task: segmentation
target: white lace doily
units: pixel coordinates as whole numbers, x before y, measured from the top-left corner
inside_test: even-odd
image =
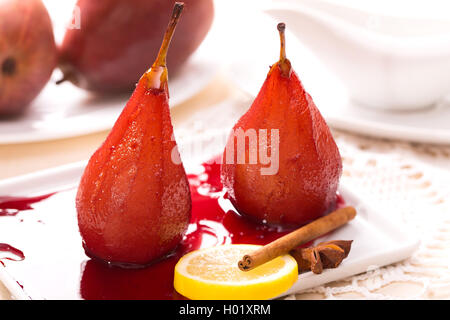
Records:
[[[406,226],[416,232],[421,240],[420,248],[409,259],[396,264],[380,268],[333,283],[317,287],[295,295],[290,295],[287,299],[313,298],[339,299],[348,297],[378,299],[413,298],[450,298],[450,187],[450,147],[442,147],[367,138],[339,131],[333,131],[343,159],[344,169],[342,180],[363,197],[369,201],[370,205],[400,218]],[[228,130],[250,105],[251,100],[240,97],[200,111],[193,114],[179,126],[176,132],[177,138],[186,134],[191,136],[195,134],[202,135],[213,128],[217,130]],[[382,290],[390,285],[402,284],[406,282],[416,290],[408,289],[400,295],[391,295],[395,290]]]
[[[353,189],[379,209],[396,216],[421,239],[420,248],[407,260],[390,266],[384,267],[331,284],[322,286],[308,290],[307,293],[318,293],[329,299],[338,298],[344,293],[354,293],[357,297],[374,299],[417,298],[450,298],[450,191],[449,187],[450,177],[450,147],[429,146],[360,137],[341,132],[334,132],[344,163],[344,173],[342,179]],[[414,283],[417,290],[411,290],[410,295],[395,296],[383,293],[386,286],[405,282]]]

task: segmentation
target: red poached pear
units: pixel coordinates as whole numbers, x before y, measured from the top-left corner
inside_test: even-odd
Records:
[[[0,0],[0,115],[14,115],[22,112],[41,91],[48,81],[57,62],[57,54],[52,25],[48,13],[41,0]]]
[[[191,210],[191,202],[189,186],[184,168],[180,161],[176,143],[174,139],[168,103],[168,75],[166,65],[166,58],[168,47],[183,7],[182,3],[175,3],[173,14],[157,59],[150,69],[140,79],[134,92],[105,141],[90,159],[80,182],[76,200],[79,227],[87,254],[107,261],[121,264],[144,265],[162,257],[173,250],[180,242],[188,226]]]
[[[305,90],[285,54],[284,24],[279,24],[281,47],[280,60],[272,66],[260,91],[249,110],[240,119],[234,127],[223,156],[222,179],[230,200],[241,214],[272,224],[293,225],[302,225],[331,211],[336,203],[336,193],[342,169],[341,157],[335,142],[326,123],[310,96]],[[239,150],[239,144],[235,134],[240,131],[250,137],[252,129],[260,141],[250,147],[250,143],[241,144],[245,149]],[[262,170],[270,165],[261,157],[261,153],[270,155],[274,171],[264,175]],[[242,151],[240,162],[237,155]],[[255,160],[252,164],[250,160],[253,155]]]
[[[79,0],[76,5],[80,8],[81,18],[81,28],[68,30],[60,49],[61,53],[60,66],[66,79],[83,88],[94,91],[103,92],[129,91],[134,89],[135,80],[148,68],[148,57],[156,55],[160,44],[160,35],[164,32],[166,25],[166,15],[174,5],[175,0]],[[202,42],[211,27],[214,11],[212,0],[186,0],[186,9],[179,27],[184,31],[184,35],[175,35],[171,47],[171,54],[168,58],[168,66],[172,74],[176,74],[183,64]]]

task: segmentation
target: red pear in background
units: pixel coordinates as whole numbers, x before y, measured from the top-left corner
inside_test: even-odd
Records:
[[[278,153],[278,170],[275,174],[261,175],[261,168],[267,168],[268,164],[263,164],[259,155],[256,163],[249,165],[249,153],[256,150],[249,149],[249,143],[245,145],[246,163],[236,163],[237,141],[234,135],[230,136],[223,158],[222,171],[222,180],[232,203],[241,214],[273,224],[292,225],[304,224],[329,212],[336,204],[336,193],[342,169],[342,163],[338,149],[327,125],[310,96],[305,90],[285,54],[284,24],[279,24],[281,47],[280,60],[272,66],[266,79],[258,95],[249,110],[239,119],[232,132],[252,130],[266,129],[269,135],[272,129],[279,130],[279,146],[273,145],[271,137],[267,137],[266,151]],[[226,163],[229,147],[236,152],[233,163]]]
[[[166,65],[166,56],[169,44],[183,7],[179,2],[174,7],[173,15],[157,58],[151,69],[142,76],[134,92],[106,140],[90,159],[80,182],[76,200],[79,227],[86,251],[90,255],[111,262],[130,264],[146,264],[167,254],[179,244],[188,226],[191,210],[191,201],[188,181],[183,166],[180,162],[176,143],[173,138],[173,133],[168,102],[168,75]]]
[[[164,33],[167,21],[165,19],[176,1],[171,0],[80,0],[77,3],[81,18],[81,28],[68,30],[60,49],[61,53],[60,66],[65,75],[65,79],[72,81],[76,85],[89,90],[101,92],[129,91],[133,89],[136,80],[148,67],[148,57],[156,56],[160,43],[160,35]],[[186,0],[186,9],[179,27],[184,31],[183,35],[179,34],[174,36],[171,47],[171,53],[168,59],[168,65],[172,75],[178,72],[183,64],[202,42],[211,27],[214,13],[213,0]]]
[[[48,81],[57,62],[57,51],[54,38],[52,24],[47,11],[41,0],[0,0],[0,115],[14,115],[22,112],[41,91]]]

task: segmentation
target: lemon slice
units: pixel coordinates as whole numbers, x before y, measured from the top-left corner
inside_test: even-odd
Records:
[[[238,261],[245,255],[261,247],[256,245],[223,245],[194,251],[182,257],[175,267],[174,286],[177,292],[190,299],[199,300],[219,300],[238,299],[242,300],[253,299],[269,299],[277,296],[286,291],[296,282],[298,275],[297,261],[289,255],[281,256],[254,269],[246,272],[242,271],[238,268]]]

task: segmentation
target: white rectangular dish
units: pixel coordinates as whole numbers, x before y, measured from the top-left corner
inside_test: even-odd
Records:
[[[82,265],[77,264],[62,270],[58,266],[66,259],[65,252],[70,252],[71,256],[79,257],[84,254],[81,242],[75,243],[65,240],[69,233],[79,236],[73,201],[74,192],[66,194],[62,191],[58,201],[61,211],[40,223],[31,211],[21,213],[21,217],[0,217],[0,243],[12,241],[20,248],[23,246],[36,248],[34,252],[25,252],[26,260],[16,262],[8,261],[5,268],[0,265],[0,279],[10,291],[14,299],[71,299],[75,297],[66,293],[79,291]],[[285,295],[337,280],[405,259],[418,247],[419,241],[405,231],[403,226],[387,216],[368,207],[359,197],[348,190],[345,186],[341,186],[340,192],[347,204],[355,207],[359,213],[354,221],[318,241],[333,239],[354,240],[350,255],[339,268],[326,270],[320,276],[309,272],[300,275],[297,282]],[[81,162],[2,181],[0,185],[0,196],[28,196],[41,195],[76,187],[86,163]],[[32,238],[30,234],[36,234],[36,228],[40,228],[42,224],[57,224],[60,229],[57,239],[43,233],[38,237]],[[185,167],[189,173],[189,166]],[[34,259],[37,255],[41,259]]]

